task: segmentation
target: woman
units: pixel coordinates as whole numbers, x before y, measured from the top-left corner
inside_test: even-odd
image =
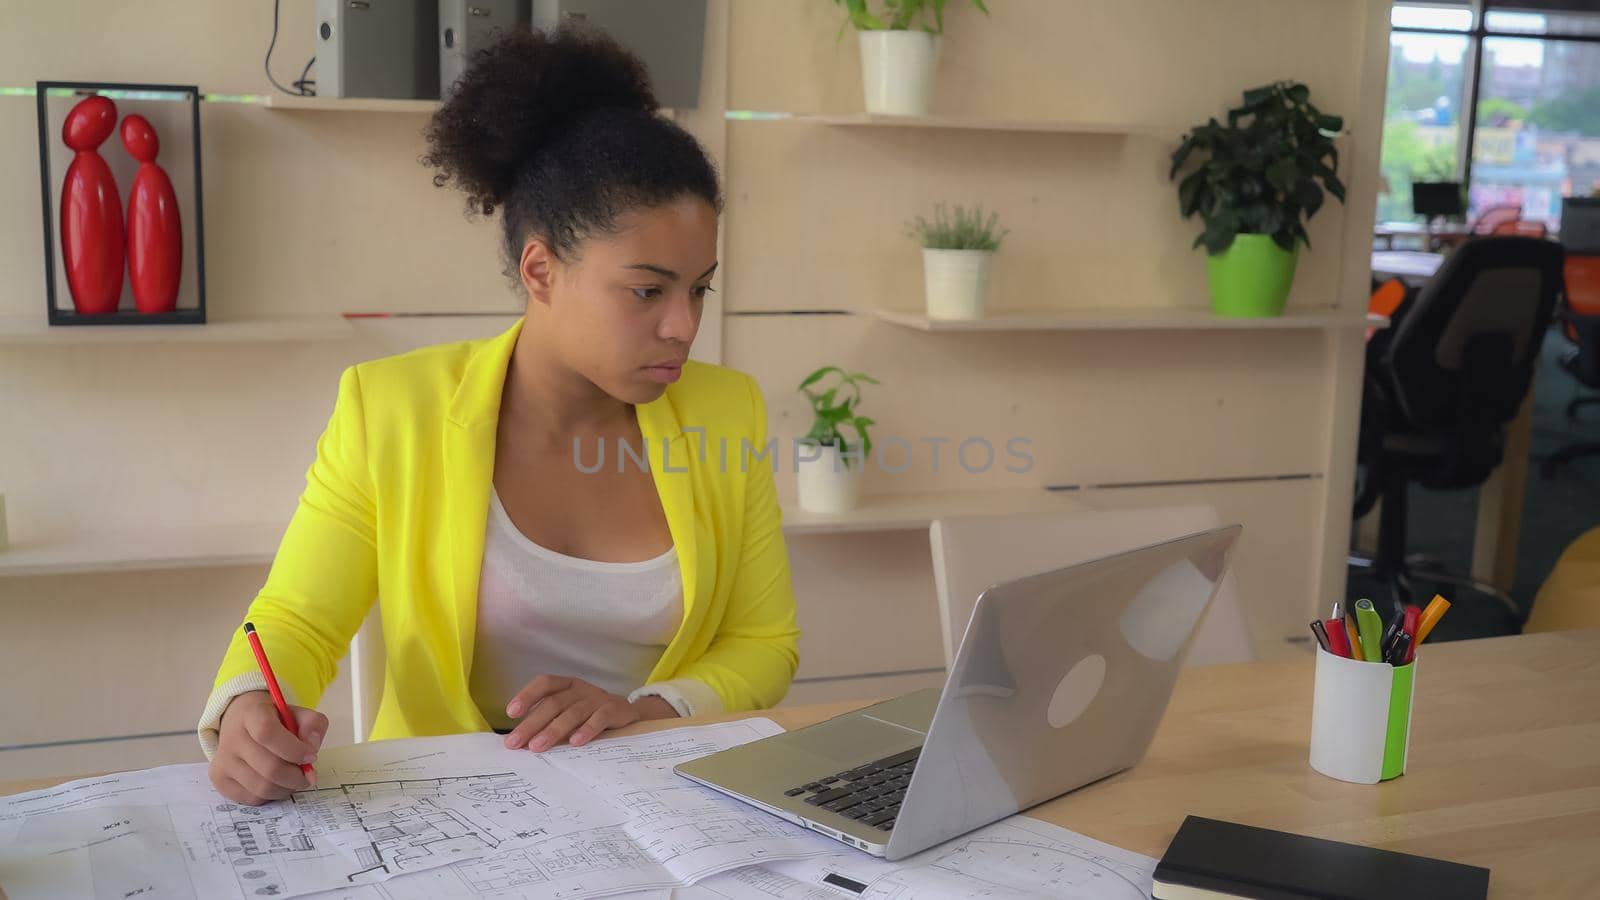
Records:
[[[312,785],[298,764],[312,761],[329,724],[314,708],[376,595],[380,600],[388,670],[371,735],[377,739],[496,729],[510,748],[582,745],[604,731],[640,720],[772,706],[785,695],[797,664],[794,604],[760,392],[749,376],[687,359],[713,273],[722,200],[714,166],[692,136],[659,116],[643,65],[602,33],[570,22],[552,33],[517,31],[479,54],[430,125],[425,163],[438,169],[435,184],[456,183],[476,213],[500,212],[508,273],[527,300],[524,318],[498,338],[436,346],[355,366],[343,373],[334,410],[265,586],[248,610],[296,716],[300,739],[281,726],[242,630],[234,633],[199,727],[214,786],[232,800],[255,805]]]

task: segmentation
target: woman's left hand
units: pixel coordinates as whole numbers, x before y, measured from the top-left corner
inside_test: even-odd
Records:
[[[505,738],[505,747],[512,749],[525,747],[536,752],[545,750],[567,739],[572,746],[582,746],[604,731],[622,727],[647,718],[663,718],[656,706],[664,707],[668,715],[676,715],[668,704],[656,697],[646,697],[635,703],[580,679],[546,675],[541,675],[529,682],[507,705],[507,715],[513,717],[527,715]]]

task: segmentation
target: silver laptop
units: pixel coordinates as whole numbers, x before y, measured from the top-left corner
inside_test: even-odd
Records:
[[[797,730],[703,757],[675,768],[683,776],[879,857],[897,860],[1130,767],[1143,756],[1163,715],[1184,656],[1223,579],[1240,526],[1232,525],[990,586],[981,593],[943,688],[916,692]]]

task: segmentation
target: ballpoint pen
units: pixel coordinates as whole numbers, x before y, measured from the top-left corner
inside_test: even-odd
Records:
[[[1412,656],[1413,642],[1413,637],[1410,632],[1402,630],[1397,633],[1386,654],[1385,661],[1396,667],[1406,665]]]
[[[1340,618],[1331,618],[1322,623],[1324,634],[1326,635],[1329,652],[1341,657],[1350,658],[1352,655],[1344,620]]]
[[[1387,660],[1386,652],[1398,634],[1403,622],[1403,616],[1398,609],[1383,626],[1380,639],[1380,646],[1385,650],[1385,660]]]
[[[1321,620],[1314,619],[1310,623],[1310,627],[1321,649],[1327,652],[1333,652],[1330,643],[1324,624]]]
[[[1414,658],[1416,646],[1418,642],[1417,635],[1420,627],[1421,609],[1413,605],[1408,605],[1402,622],[1402,631],[1411,637],[1405,657],[1400,664],[1410,663]]]

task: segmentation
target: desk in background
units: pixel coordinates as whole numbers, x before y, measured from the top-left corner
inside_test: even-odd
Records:
[[[1444,255],[1435,253],[1401,250],[1374,250],[1371,255],[1372,278],[1382,280],[1397,276],[1412,286],[1420,286],[1430,281],[1444,261]]]
[[[1453,246],[1471,237],[1473,233],[1468,225],[1457,223],[1450,223],[1432,226],[1414,222],[1392,221],[1375,223],[1373,231],[1375,242],[1383,241],[1385,249],[1392,250],[1395,237],[1412,237],[1421,238],[1424,250],[1432,251],[1444,246]]]
[[[1600,872],[1600,650],[1600,629],[1515,636],[1426,646],[1419,656],[1409,773],[1391,782],[1372,786],[1343,783],[1317,774],[1307,764],[1314,662],[1309,655],[1286,660],[1184,669],[1148,756],[1134,768],[1034,808],[1029,815],[1159,859],[1186,814],[1195,814],[1489,867],[1492,898],[1592,897]],[[763,713],[790,730],[866,704],[861,702],[776,709]],[[54,779],[0,783],[2,795],[60,783]],[[622,733],[656,730],[682,723],[669,721],[636,725]],[[741,717],[728,715],[691,720],[692,725]]]

